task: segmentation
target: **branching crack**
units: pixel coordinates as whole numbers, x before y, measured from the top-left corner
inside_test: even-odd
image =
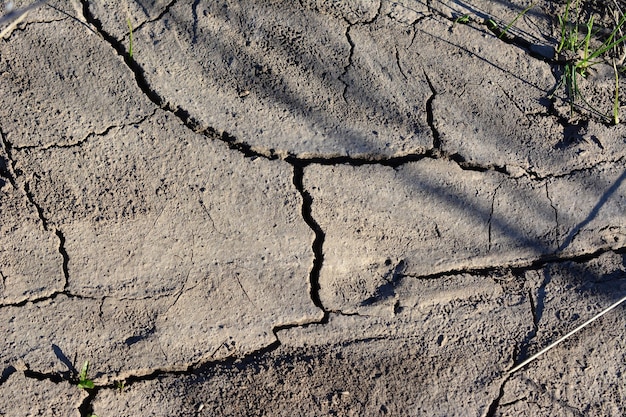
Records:
[[[124,61],[134,75],[136,83],[139,88],[151,102],[163,110],[173,114],[190,130],[196,133],[202,134],[212,139],[217,139],[227,143],[231,149],[237,150],[249,158],[260,157],[272,160],[278,158],[273,149],[264,152],[255,150],[249,145],[238,141],[231,135],[226,132],[219,133],[213,128],[204,126],[201,122],[195,119],[185,110],[178,107],[174,107],[160,96],[156,91],[151,88],[146,78],[143,68],[127,53],[124,45],[110,34],[103,29],[102,22],[95,17],[89,10],[89,4],[88,0],[81,0],[83,7],[83,13],[85,20],[95,28],[102,37],[116,52]],[[164,14],[170,9],[166,7],[162,14]],[[177,0],[174,0],[169,5],[170,8]]]
[[[167,14],[170,10],[178,1],[179,0],[173,0],[165,6],[165,7],[155,18],[148,20],[145,21],[133,28],[133,32],[139,31],[144,25],[152,23],[159,20],[163,18],[163,16]],[[128,33],[125,35],[127,36],[130,34]]]
[[[88,0],[82,0],[84,20],[96,29],[98,34],[121,56],[128,67],[133,73],[138,86],[148,99],[160,108],[175,115],[191,131],[202,134],[212,139],[217,139],[227,143],[230,148],[238,151],[251,158],[260,157],[272,160],[280,157],[290,163],[297,163],[303,165],[314,163],[329,165],[346,163],[354,165],[377,164],[396,167],[406,163],[428,157],[435,159],[442,158],[455,161],[463,169],[485,171],[492,169],[499,172],[507,173],[505,168],[490,166],[484,167],[467,163],[460,155],[441,155],[439,150],[422,154],[413,154],[396,157],[374,156],[360,159],[348,157],[315,157],[302,159],[293,154],[282,151],[277,153],[274,149],[264,150],[255,149],[226,132],[219,132],[212,127],[208,127],[194,118],[185,110],[179,107],[174,107],[151,88],[147,80],[143,69],[127,52],[123,44],[103,29],[102,22],[91,13]],[[342,93],[343,100],[347,103],[347,94],[350,84],[346,78],[353,62],[356,45],[351,34],[351,28],[356,24],[346,20],[347,25],[345,33],[346,40],[350,46],[347,62],[342,73],[338,78],[344,87]],[[433,131],[435,146],[439,146],[440,136],[434,127],[434,117],[432,112],[432,105],[436,92],[432,83],[427,79],[433,93],[429,99],[427,104],[431,109],[428,113],[430,127]],[[178,0],[172,0],[158,17],[162,17]],[[374,18],[364,23],[371,23],[380,15],[382,8],[382,1]],[[536,178],[529,174],[530,179],[540,180],[543,178]]]

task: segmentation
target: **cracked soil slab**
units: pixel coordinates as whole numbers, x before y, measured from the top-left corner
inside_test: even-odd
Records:
[[[63,233],[68,277],[65,292],[71,297],[59,296],[44,305],[37,303],[25,322],[13,320],[14,329],[33,328],[27,334],[48,340],[34,352],[6,349],[4,355],[21,358],[31,363],[43,359],[46,372],[59,371],[62,365],[48,369],[53,360],[52,343],[60,344],[55,335],[64,334],[65,350],[86,357],[97,357],[99,370],[106,374],[157,368],[182,368],[200,361],[253,351],[274,342],[273,328],[317,320],[322,316],[309,297],[308,271],[314,261],[310,250],[313,234],[300,216],[302,201],[292,182],[292,169],[284,162],[248,159],[206,137],[189,131],[176,119],[160,111],[142,124],[121,128],[77,146],[15,152],[16,166],[33,176],[25,182],[48,224]],[[36,318],[65,310],[68,320],[42,327]],[[94,339],[74,332],[84,326],[101,337],[103,346],[91,349]],[[85,312],[83,308],[93,311],[89,319]],[[55,204],[60,198],[65,204]]]
[[[323,253],[325,261],[320,273],[320,295],[323,305],[332,310],[353,312],[365,307],[381,287],[393,285],[394,280],[406,276],[431,276],[446,272],[512,266],[527,266],[538,260],[557,256],[570,256],[593,253],[598,250],[622,246],[625,233],[626,187],[623,183],[623,165],[609,166],[543,182],[532,181],[526,178],[515,178],[493,171],[462,170],[455,163],[423,159],[395,168],[376,165],[352,166],[312,166],[305,169],[304,186],[313,198],[312,214],[325,234]]]
[[[601,64],[579,86],[595,110],[569,106],[559,80],[565,70],[554,50],[562,4],[539,1],[524,14],[525,2],[345,0],[258,1],[136,0],[126,1],[52,0],[22,15],[0,19],[0,234],[0,415],[282,415],[555,415],[624,416],[624,308],[616,310],[514,374],[507,371],[625,295],[626,125],[608,123],[615,83],[611,65]],[[94,389],[78,389],[79,369],[88,360]],[[31,2],[15,1],[17,11]],[[516,24],[498,35],[517,16]]]

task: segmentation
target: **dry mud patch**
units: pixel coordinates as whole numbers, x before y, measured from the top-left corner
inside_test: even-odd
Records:
[[[507,39],[498,39],[483,21],[493,17],[502,27],[526,7],[519,2],[319,1],[129,1],[127,7],[111,1],[72,0],[33,9],[0,40],[0,318],[6,337],[1,340],[0,415],[317,415],[624,415],[624,315],[621,307],[515,374],[509,369],[626,295],[626,198],[625,127],[583,110],[571,118],[562,91],[548,99],[562,69],[550,52],[559,33],[554,17],[563,10],[551,2],[540,2],[514,24]],[[595,107],[611,92],[611,74],[603,65],[584,87]],[[89,359],[95,389],[79,391],[77,370]],[[473,18],[465,25],[453,21],[466,14]]]

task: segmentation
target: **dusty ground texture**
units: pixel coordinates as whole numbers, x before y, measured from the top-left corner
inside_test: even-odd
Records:
[[[580,86],[592,108],[570,109],[564,88],[557,88],[564,66],[554,52],[563,3],[539,1],[501,38],[484,21],[491,18],[503,28],[527,6],[525,2],[380,0],[58,1],[2,21],[0,45],[0,296],[0,416],[168,416],[239,415],[620,416],[626,414],[626,313],[621,306],[518,372],[509,374],[511,368],[626,295],[626,126],[609,124],[614,84],[613,68],[602,63]],[[78,388],[80,369],[87,360],[94,389]],[[599,6],[598,21],[608,21]],[[16,0],[17,10],[30,3]]]

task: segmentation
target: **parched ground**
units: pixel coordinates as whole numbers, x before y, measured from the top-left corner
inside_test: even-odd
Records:
[[[565,5],[541,0],[522,15],[528,4],[520,1],[316,0],[126,0],[52,0],[20,15],[30,1],[15,1],[13,14],[0,20],[0,324],[0,416],[276,416],[368,416],[391,415],[466,416],[625,416],[626,313],[622,305],[520,370],[510,374],[512,368],[626,295],[626,126],[610,122],[616,83],[612,65],[602,62],[580,83],[585,100],[570,106],[562,79],[566,62],[554,52],[560,35],[557,19]],[[581,11],[607,25],[613,17],[600,1]],[[79,372],[87,360],[94,389],[79,389]]]

